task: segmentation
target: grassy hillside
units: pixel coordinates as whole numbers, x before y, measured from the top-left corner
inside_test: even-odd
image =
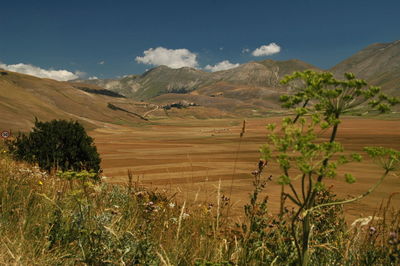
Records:
[[[62,119],[69,119],[78,120],[83,123],[86,127],[91,128],[102,126],[106,123],[114,123],[117,121],[124,121],[128,123],[132,123],[141,121],[139,117],[132,116],[124,112],[113,110],[107,107],[109,102],[113,102],[119,104],[124,104],[135,105],[134,101],[119,97],[104,95],[105,91],[101,88],[93,85],[86,84],[72,84],[65,82],[59,82],[54,80],[37,78],[32,76],[6,71],[2,71],[3,75],[0,75],[0,111],[2,115],[0,117],[0,126],[4,129],[11,129],[14,131],[25,131],[31,128],[35,117],[41,120]],[[86,87],[86,91],[82,89]]]

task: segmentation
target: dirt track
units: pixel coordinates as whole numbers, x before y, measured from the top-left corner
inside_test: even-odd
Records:
[[[239,136],[242,127],[241,120],[179,120],[167,122],[160,122],[156,125],[136,128],[120,127],[98,129],[91,133],[101,154],[104,174],[109,177],[108,181],[114,183],[127,183],[127,170],[131,169],[136,177],[139,176],[141,181],[145,184],[179,192],[180,197],[193,199],[214,201],[216,196],[216,188],[221,178],[222,194],[229,195],[232,187],[232,198],[234,213],[241,214],[242,207],[248,200],[248,194],[252,189],[252,177],[250,173],[256,168],[259,156],[258,149],[265,141],[266,132],[265,125],[272,122],[279,122],[280,118],[246,120],[246,131],[241,142]],[[400,149],[400,121],[392,121],[348,118],[344,120],[338,133],[338,140],[343,143],[347,152],[360,152],[364,146],[382,146]],[[357,195],[367,190],[380,176],[382,171],[369,160],[365,160],[361,163],[349,165],[342,168],[336,180],[329,180],[328,183],[333,185],[339,196],[344,197],[351,195]],[[393,192],[400,192],[400,177],[389,176],[385,181],[373,194],[359,202],[346,206],[346,213],[349,220],[362,216],[371,215],[376,207]],[[272,212],[278,211],[280,187],[274,182],[270,182],[266,190],[269,196],[269,206]],[[347,184],[342,180],[345,172],[352,172],[358,180],[354,185]],[[280,174],[278,169],[271,165],[265,174],[276,177]],[[400,207],[400,194],[393,198],[393,204]]]

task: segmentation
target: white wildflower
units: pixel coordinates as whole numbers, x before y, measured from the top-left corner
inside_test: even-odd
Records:
[[[383,220],[381,219],[383,218],[379,217],[367,216],[369,217],[360,218],[356,219],[351,225],[351,227],[354,227],[358,225],[360,227],[367,225],[373,220]]]

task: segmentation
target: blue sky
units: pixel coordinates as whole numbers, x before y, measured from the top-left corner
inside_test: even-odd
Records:
[[[66,80],[78,76],[86,78],[92,77],[109,78],[130,74],[139,74],[150,68],[163,63],[178,67],[182,64],[212,71],[247,62],[267,59],[282,60],[297,58],[322,68],[329,68],[368,45],[379,42],[390,42],[400,39],[400,0],[362,1],[323,0],[239,1],[206,0],[198,1],[117,1],[74,1],[55,1],[39,0],[37,1],[4,1],[0,8],[0,67],[25,71],[33,74],[41,72]],[[62,73],[55,70],[67,70]]]

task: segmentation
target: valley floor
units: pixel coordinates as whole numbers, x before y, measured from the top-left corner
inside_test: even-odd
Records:
[[[257,166],[260,146],[265,143],[267,131],[264,127],[270,122],[280,123],[281,118],[271,118],[246,120],[245,134],[241,140],[239,136],[242,129],[242,120],[236,119],[204,120],[161,120],[154,124],[135,127],[113,126],[99,128],[91,132],[102,158],[102,167],[108,182],[122,184],[128,182],[127,172],[129,168],[143,184],[178,194],[181,199],[215,201],[219,180],[221,180],[221,194],[232,198],[233,212],[238,215],[242,214],[243,206],[248,200],[248,195],[253,190],[251,173]],[[362,152],[363,146],[382,146],[400,149],[400,121],[357,118],[345,118],[338,132],[338,140],[344,144],[345,152]],[[362,163],[345,165],[337,178],[328,182],[340,198],[362,194],[377,181],[381,174],[381,170],[366,158]],[[349,222],[359,217],[371,216],[376,208],[393,193],[400,192],[400,177],[389,176],[379,188],[365,199],[347,206],[345,210]],[[275,182],[269,182],[265,192],[269,195],[269,209],[276,214],[279,207],[280,186]],[[280,173],[278,168],[271,163],[265,174],[276,180]],[[352,172],[358,181],[351,185],[344,182],[343,173]],[[400,195],[395,195],[391,201],[394,206],[400,206]]]

